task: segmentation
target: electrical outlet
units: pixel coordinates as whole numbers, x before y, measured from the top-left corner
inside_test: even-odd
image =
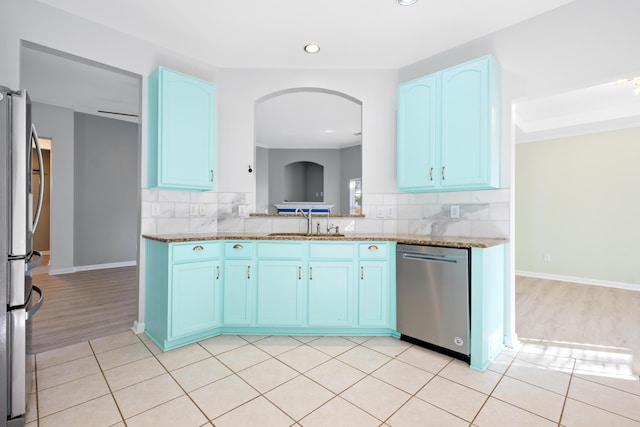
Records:
[[[451,205],[450,210],[450,217],[453,218],[459,218],[460,216],[460,206],[458,205]]]
[[[156,203],[151,205],[151,216],[159,216],[159,208],[160,208],[159,204]]]
[[[543,256],[544,261],[547,262],[551,262],[551,255],[549,253],[545,253]]]
[[[396,211],[394,206],[387,206],[386,211],[386,218],[395,218],[396,216]]]
[[[247,205],[242,205],[242,204],[238,206],[238,215],[241,217],[246,217],[247,215]]]
[[[198,214],[198,205],[196,204],[190,204],[190,216],[197,216]]]
[[[206,214],[206,205],[199,205],[199,215],[201,216],[205,216]]]
[[[376,212],[376,217],[379,218],[384,218],[384,208],[382,207],[377,207]]]

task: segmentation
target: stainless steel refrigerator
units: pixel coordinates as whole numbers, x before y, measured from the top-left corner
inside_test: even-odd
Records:
[[[33,316],[43,303],[43,292],[32,283],[32,271],[41,261],[41,253],[33,249],[33,236],[38,220],[42,203],[43,177],[42,156],[36,130],[31,121],[31,102],[26,90],[14,91],[0,85],[0,253],[2,257],[0,263],[0,425],[15,427],[24,425],[27,402],[27,395],[30,391],[31,379],[26,372],[32,372],[33,355],[29,355],[30,328]],[[39,165],[35,168],[41,176],[37,202],[33,202],[32,174],[34,169],[32,162],[32,146],[36,151]]]

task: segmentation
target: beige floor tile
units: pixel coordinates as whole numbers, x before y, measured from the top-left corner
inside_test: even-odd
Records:
[[[142,342],[138,342],[138,343],[107,351],[97,354],[96,357],[102,369],[106,370],[138,360],[152,356],[151,352],[147,348]]]
[[[270,358],[269,355],[256,347],[252,345],[245,345],[245,346],[234,349],[218,355],[216,357],[229,368],[235,372],[238,372],[266,360]]]
[[[163,374],[163,375],[153,378],[115,392],[113,394],[124,418],[127,419],[168,401],[172,400],[184,394],[182,390],[169,374]]]
[[[473,423],[474,426],[483,427],[503,427],[507,426],[528,427],[557,427],[558,424],[549,420],[494,398],[490,397],[483,407]]]
[[[172,371],[171,374],[178,383],[188,392],[192,391],[221,379],[232,374],[232,371],[230,370],[214,357],[211,357],[192,364]]]
[[[41,369],[37,371],[37,386],[39,390],[43,390],[71,381],[100,372],[100,368],[95,357],[93,355],[55,365],[48,368]]]
[[[147,427],[151,426],[156,427],[199,427],[206,423],[207,419],[204,415],[187,396],[182,396],[175,399],[155,407],[126,420],[127,427]]]
[[[241,335],[243,336],[239,336],[248,342],[251,343],[261,340],[267,337],[267,335]]]
[[[316,340],[320,338],[320,336],[308,335],[293,335],[292,337],[303,343],[308,343],[312,341]]]
[[[415,396],[450,413],[471,422],[489,396],[472,389],[438,376],[436,376],[422,389]]]
[[[357,345],[355,342],[349,340],[342,337],[334,336],[325,336],[313,341],[309,343],[309,345],[320,351],[329,355],[333,357],[337,356],[351,349]]]
[[[272,404],[260,395],[258,398],[254,399],[218,418],[214,420],[216,427],[260,426],[261,427],[287,427],[292,425],[294,421],[277,407]]]
[[[373,337],[366,341],[362,345],[391,357],[396,357],[403,352],[412,346],[411,344],[400,340],[393,337],[385,336],[381,336],[377,337]]]
[[[25,422],[28,423],[33,421],[37,421],[38,417],[37,402],[37,393],[32,393],[26,396],[26,405]]]
[[[162,349],[155,344],[152,340],[148,339],[149,340],[141,340],[144,344],[152,354],[157,355],[163,353]]]
[[[122,420],[117,407],[111,395],[106,395],[86,402],[40,419],[39,427],[105,427],[112,426]]]
[[[215,337],[200,341],[199,344],[214,356],[243,346],[247,345],[248,341],[236,335],[220,335]]]
[[[514,359],[517,353],[511,349],[505,348],[496,357],[486,369],[502,374],[506,371]]]
[[[518,359],[516,359],[505,374],[508,376],[562,395],[566,395],[569,386],[569,382],[571,377],[569,373],[563,372],[558,370],[551,365],[544,366],[540,364],[534,364]],[[563,370],[566,368],[558,368]]]
[[[91,340],[89,342],[92,348],[95,353],[100,353],[106,351],[133,344],[140,342],[140,338],[131,331],[127,331],[121,333],[97,339]]]
[[[411,399],[391,417],[387,421],[388,425],[394,427],[468,427],[468,422],[465,421],[432,405],[414,397]]]
[[[336,359],[331,359],[325,363],[311,370],[306,372],[305,376],[310,378],[337,394],[340,393],[366,376],[366,374]]]
[[[568,397],[597,407],[640,422],[640,396],[622,391],[577,377],[573,377],[569,388]]]
[[[433,374],[398,360],[391,360],[391,361],[372,373],[371,375],[411,394],[414,394],[428,382],[435,375]]]
[[[293,349],[303,344],[294,338],[287,336],[271,336],[264,339],[258,341],[254,343],[255,346],[272,356],[276,356],[280,354]]]
[[[601,427],[605,426],[614,427],[636,427],[640,426],[640,422],[623,417],[618,415],[572,399],[567,399],[561,421],[561,425],[567,427]]]
[[[358,346],[340,355],[336,358],[364,372],[368,373],[372,372],[391,360],[391,358],[378,352],[362,346]]]
[[[579,369],[578,365],[577,365],[573,375],[579,378],[611,387],[623,391],[637,395],[640,395],[640,380],[637,375],[617,375],[593,373]]]
[[[328,390],[303,376],[299,376],[265,394],[265,397],[295,420],[299,420],[332,398],[334,394]]]
[[[416,346],[412,346],[397,357],[397,359],[432,373],[436,374],[450,362],[453,358]]]
[[[36,366],[38,370],[53,366],[62,363],[74,360],[93,355],[93,352],[88,342],[81,342],[83,343],[76,344],[58,349],[47,351],[36,355]]]
[[[152,356],[142,359],[104,371],[104,375],[112,391],[117,391],[135,384],[161,375],[166,373],[164,367],[158,362],[156,358]]]
[[[194,344],[189,345],[165,352],[156,356],[157,358],[168,371],[172,371],[177,369],[207,358],[212,356],[204,348],[199,345],[194,343]]]
[[[490,394],[500,380],[501,376],[499,373],[492,371],[479,372],[472,369],[466,363],[456,360],[454,360],[445,367],[438,375],[450,380],[466,386],[486,394]]]
[[[191,393],[190,396],[199,408],[204,412],[210,421],[245,403],[253,399],[259,395],[256,391],[236,375],[231,375],[220,380],[205,386]]]
[[[303,373],[329,360],[330,356],[307,345],[302,345],[277,356],[278,359],[290,366],[299,372]]]
[[[397,410],[411,397],[411,395],[388,384],[375,378],[368,376],[339,395],[344,399],[364,410],[368,413],[383,421],[393,414]]]
[[[492,396],[513,405],[556,422],[559,420],[564,402],[564,395],[557,394],[533,385],[505,376],[502,379],[492,394]]]
[[[244,380],[261,393],[265,393],[270,390],[298,376],[298,372],[276,359],[272,358],[237,373]]]
[[[367,341],[373,338],[370,336],[345,336],[342,338],[344,338],[357,344],[362,344]]]
[[[98,373],[72,381],[38,392],[38,402],[39,416],[44,417],[51,414],[108,394],[109,390],[102,374]]]
[[[328,426],[335,427],[376,427],[380,425],[380,421],[371,415],[343,399],[339,397],[336,397],[313,412],[300,421],[299,424],[304,427],[324,427]]]

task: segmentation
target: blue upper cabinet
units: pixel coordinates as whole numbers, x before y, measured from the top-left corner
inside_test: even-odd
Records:
[[[185,75],[160,66],[149,78],[149,102],[148,187],[153,188],[208,191],[215,189],[216,167],[216,88],[214,84]]]
[[[399,90],[398,123],[398,184],[401,191],[438,191],[475,190],[499,188],[500,154],[500,68],[491,56],[486,56],[400,85]]]
[[[437,96],[439,76],[431,75],[400,85],[399,92],[398,119],[398,149],[397,158],[398,184],[401,189],[407,191],[418,191],[436,187],[438,181],[434,174],[437,163],[436,155],[437,131]]]

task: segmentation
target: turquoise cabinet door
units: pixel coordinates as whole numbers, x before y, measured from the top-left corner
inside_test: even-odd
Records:
[[[224,325],[250,325],[253,321],[252,311],[253,303],[253,269],[252,260],[243,259],[241,260],[225,260],[222,274],[223,278],[223,321]]]
[[[220,290],[218,273],[219,265],[217,261],[202,261],[193,263],[173,264],[172,271],[170,296],[170,338],[175,338],[186,335],[205,331],[220,325],[220,312],[219,308],[220,296]]]
[[[160,66],[149,80],[149,187],[194,190],[215,190],[216,138],[216,88],[212,83],[194,78]]]
[[[308,322],[310,326],[351,326],[354,322],[353,262],[349,261],[314,261],[309,263],[308,280],[309,297]]]
[[[397,138],[397,167],[398,185],[401,191],[417,191],[432,188],[439,184],[439,175],[436,169],[439,165],[436,161],[437,129],[437,123],[438,75],[431,75],[400,85],[398,97]]]
[[[386,261],[365,260],[360,262],[359,267],[358,294],[358,322],[359,326],[376,326],[387,327],[389,324],[389,283],[388,262]]]
[[[489,177],[488,173],[491,166],[489,162],[490,134],[491,115],[489,99],[490,94],[489,89],[489,58],[485,57],[480,59],[445,70],[442,74],[442,101],[441,160],[442,164],[440,172],[443,187],[459,187],[470,188],[487,184]]]
[[[306,270],[300,260],[258,260],[257,306],[257,323],[262,326],[269,326],[301,325],[305,322],[304,315],[304,310],[306,278],[303,277],[303,269]]]

